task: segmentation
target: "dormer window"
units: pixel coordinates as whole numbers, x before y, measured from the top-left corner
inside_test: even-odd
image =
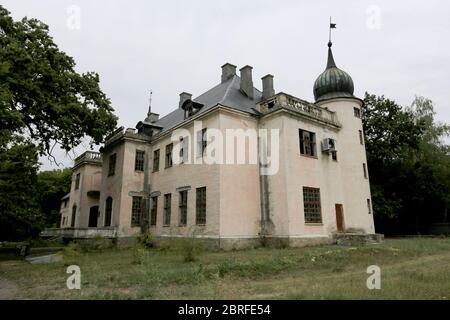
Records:
[[[189,99],[184,102],[181,107],[184,111],[184,119],[188,118],[192,116],[198,112],[203,106],[204,105],[193,101]]]

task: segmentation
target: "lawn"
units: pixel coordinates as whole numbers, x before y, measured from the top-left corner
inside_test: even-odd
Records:
[[[12,260],[5,257],[0,259],[0,284],[3,298],[14,299],[296,299],[450,299],[450,238],[402,238],[398,239],[387,239],[383,244],[357,247],[319,246],[315,247],[278,249],[266,248],[227,252],[204,252],[194,255],[195,261],[185,262],[186,252],[178,249],[108,249],[103,251],[79,253],[73,250],[66,250],[62,261],[49,264],[33,265],[23,260]],[[66,267],[73,264],[78,265],[81,271],[81,290],[69,290],[66,286],[67,276]],[[365,272],[370,264],[381,267],[381,290],[369,290],[365,284],[369,275]]]

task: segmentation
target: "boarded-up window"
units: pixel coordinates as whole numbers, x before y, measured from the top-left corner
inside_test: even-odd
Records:
[[[111,176],[115,174],[116,160],[116,153],[115,153],[111,155],[110,155],[109,159],[109,163],[108,176]]]
[[[170,226],[171,216],[171,194],[165,194],[164,197],[164,208],[163,225],[166,226]]]
[[[105,202],[105,219],[104,226],[107,227],[111,226],[112,214],[112,209],[113,201],[112,197],[108,197]]]
[[[145,151],[140,150],[136,150],[135,159],[135,171],[144,171],[145,152]]]
[[[303,187],[304,214],[305,218],[305,223],[322,223],[321,209],[320,196],[320,188]]]
[[[196,224],[198,225],[202,225],[206,224],[206,187],[196,188]]]
[[[159,197],[155,196],[151,198],[151,204],[150,219],[150,223],[152,226],[156,226],[157,218],[157,214],[158,198]]]
[[[153,160],[153,172],[159,171],[160,154],[160,150],[159,149],[154,151]]]
[[[141,217],[142,211],[142,197],[138,196],[133,196],[132,199],[132,209],[131,226],[133,227],[140,226]]]
[[[185,190],[179,192],[179,223],[181,226],[185,226],[187,223],[187,190]]]
[[[173,164],[172,157],[173,144],[172,143],[168,145],[167,145],[165,149],[165,167],[167,168],[172,167]]]
[[[308,156],[316,156],[316,148],[315,133],[300,129],[299,130],[299,138],[300,150],[300,154]]]
[[[181,163],[185,163],[188,161],[189,153],[189,137],[187,136],[185,137],[180,138],[180,151],[179,155]]]
[[[354,107],[354,116],[358,118],[361,118],[361,112],[360,108]]]

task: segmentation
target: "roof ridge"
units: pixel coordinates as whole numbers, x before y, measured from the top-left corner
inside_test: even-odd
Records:
[[[226,98],[228,95],[230,91],[233,86],[234,82],[236,78],[238,78],[240,77],[235,74],[232,79],[229,83],[222,98],[219,102],[219,103],[223,103],[226,99]]]

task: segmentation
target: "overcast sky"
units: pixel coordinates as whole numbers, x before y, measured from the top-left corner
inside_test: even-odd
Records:
[[[30,0],[1,0],[0,3],[10,11],[16,20],[25,16],[37,18],[49,25],[51,34],[59,48],[75,59],[78,72],[94,71],[100,74],[101,87],[111,100],[121,126],[132,127],[146,116],[149,90],[153,89],[153,110],[163,116],[178,106],[179,93],[186,91],[197,96],[220,82],[220,65],[229,62],[241,67],[247,64],[252,66],[255,87],[261,88],[261,77],[268,73],[273,73],[275,90],[285,92],[313,102],[312,88],[315,78],[325,69],[328,37],[329,15],[338,26],[333,32],[333,51],[337,66],[351,74],[355,85],[355,95],[362,97],[365,91],[386,96],[395,100],[402,105],[409,105],[417,94],[434,100],[438,121],[450,122],[449,90],[450,68],[450,1],[276,1],[260,0],[146,1],[98,0],[94,1]],[[69,167],[73,161],[60,151],[57,159]],[[44,169],[56,168],[45,159],[41,159]],[[80,154],[84,147],[75,150]]]

